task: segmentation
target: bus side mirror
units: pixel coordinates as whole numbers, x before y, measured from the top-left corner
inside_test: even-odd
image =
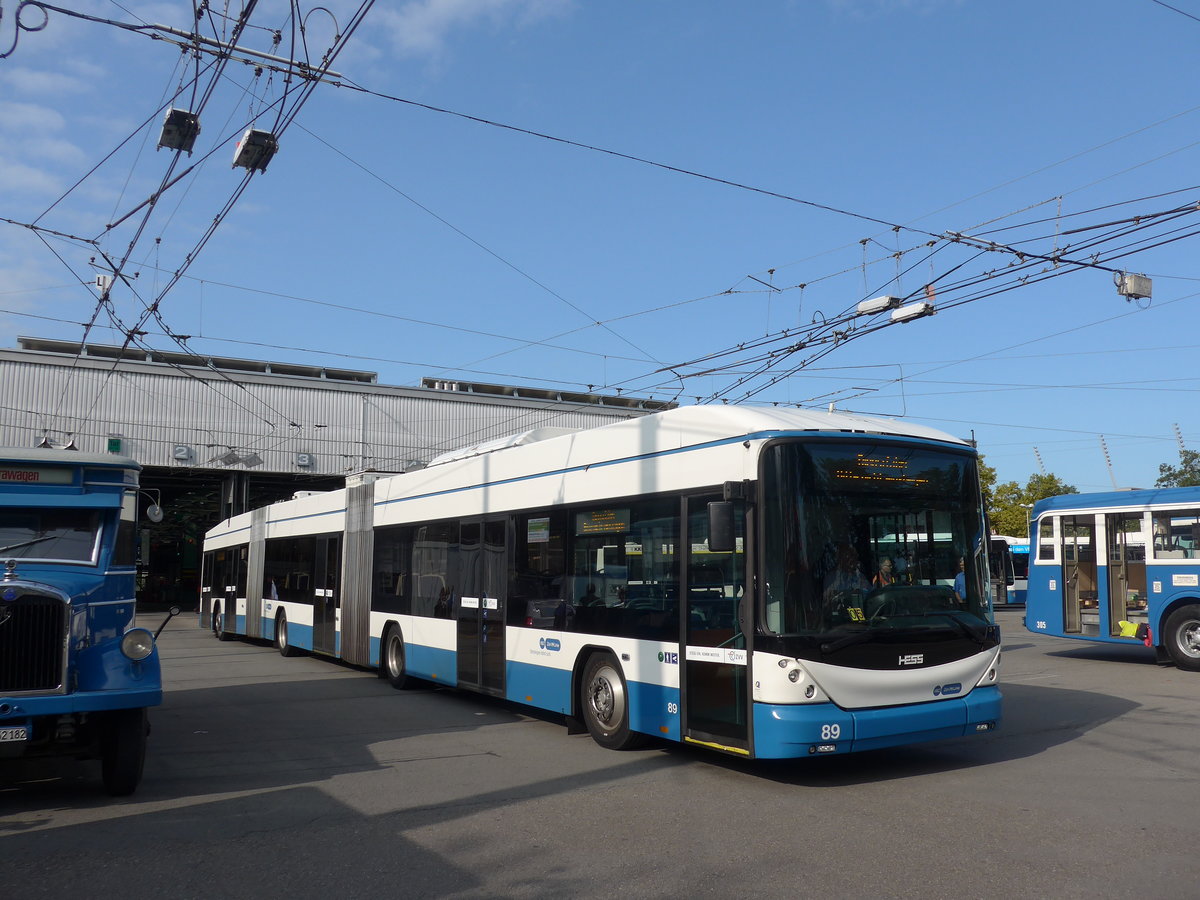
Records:
[[[732,552],[736,549],[734,527],[734,503],[730,501],[713,501],[708,504],[708,549],[712,552]]]

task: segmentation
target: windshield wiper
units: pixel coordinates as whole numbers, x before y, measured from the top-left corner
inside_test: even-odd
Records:
[[[0,549],[0,554],[13,550],[39,543],[46,540],[56,537],[56,535],[44,535],[32,539],[6,546]]]

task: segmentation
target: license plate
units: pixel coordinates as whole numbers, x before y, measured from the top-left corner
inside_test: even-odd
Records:
[[[0,743],[9,742],[23,742],[29,740],[29,732],[27,726],[19,726],[15,727],[0,727]]]

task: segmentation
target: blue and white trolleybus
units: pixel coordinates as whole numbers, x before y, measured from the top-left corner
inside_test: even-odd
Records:
[[[342,490],[287,501],[231,518],[207,532],[203,564],[201,623],[223,639],[236,635],[272,640],[285,656],[303,650],[375,668],[398,687],[413,677],[559,712],[605,746],[619,750],[653,735],[749,757],[782,758],[838,753],[989,732],[1000,722],[999,633],[992,619],[986,534],[974,449],[947,434],[896,422],[842,414],[692,406],[572,433],[542,430],[447,455],[418,471],[380,478],[356,477]]]

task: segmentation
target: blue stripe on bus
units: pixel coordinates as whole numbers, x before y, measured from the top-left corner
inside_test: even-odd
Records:
[[[835,749],[821,752],[846,753],[976,734],[976,725],[999,724],[1001,716],[1001,695],[998,687],[981,687],[964,697],[921,704],[857,711],[844,710],[831,703],[793,706],[754,704],[754,754],[760,758],[792,758],[810,756],[811,748],[824,745]]]

